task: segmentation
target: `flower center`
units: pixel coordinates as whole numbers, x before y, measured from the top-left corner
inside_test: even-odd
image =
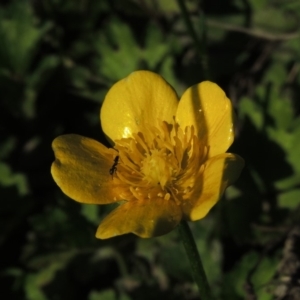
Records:
[[[195,136],[193,127],[186,127],[184,132],[177,123],[170,124],[166,122],[162,122],[159,128],[150,125],[144,128],[142,132],[135,134],[130,138],[126,138],[116,141],[115,148],[119,153],[119,163],[115,178],[113,178],[116,189],[116,200],[151,199],[161,197],[167,200],[171,198],[179,204],[190,196],[193,190],[198,173],[204,171],[201,167],[207,156],[207,148],[200,144],[199,139]]]
[[[158,184],[162,185],[161,186],[163,190],[168,182],[172,181],[172,176],[177,170],[177,166],[172,165],[170,159],[171,153],[165,149],[154,149],[149,153],[145,153],[145,159],[142,161],[141,170],[144,176],[144,179],[153,185]]]

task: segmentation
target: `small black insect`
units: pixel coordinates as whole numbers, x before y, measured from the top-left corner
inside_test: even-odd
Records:
[[[114,174],[117,170],[117,165],[119,161],[119,156],[116,156],[114,160],[114,162],[112,166],[109,171],[110,175],[112,175],[112,178]]]

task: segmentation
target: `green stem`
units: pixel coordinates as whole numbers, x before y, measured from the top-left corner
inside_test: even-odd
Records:
[[[213,300],[210,288],[206,276],[196,244],[189,226],[186,221],[181,221],[179,227],[179,232],[186,252],[189,259],[192,271],[193,276],[195,281],[198,286],[199,292],[200,292],[201,300]]]
[[[209,75],[208,60],[206,48],[206,34],[205,17],[203,12],[200,12],[201,29],[200,40],[198,37],[195,31],[191,21],[189,17],[189,14],[185,5],[185,0],[177,0],[178,6],[180,7],[181,13],[187,28],[194,42],[195,46],[195,47],[198,51],[204,79],[209,79]]]

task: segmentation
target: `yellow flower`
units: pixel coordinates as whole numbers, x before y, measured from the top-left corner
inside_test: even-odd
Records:
[[[56,157],[51,170],[53,178],[65,194],[80,203],[105,204],[118,202],[119,206],[106,216],[98,228],[95,237],[104,239],[128,233],[133,233],[144,238],[166,234],[176,227],[181,220],[195,221],[204,217],[220,198],[227,186],[233,183],[238,177],[244,164],[243,159],[236,154],[225,153],[234,140],[234,115],[231,102],[220,87],[212,82],[206,81],[191,87],[185,92],[179,102],[175,91],[160,75],[147,71],[137,71],[115,84],[108,92],[103,103],[100,114],[102,129],[114,148],[108,148],[93,139],[73,134],[60,136],[53,141],[53,147]]]

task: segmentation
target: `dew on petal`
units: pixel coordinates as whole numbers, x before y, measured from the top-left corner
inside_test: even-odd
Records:
[[[124,127],[123,134],[122,133],[123,138],[127,138],[131,136],[132,134],[131,129],[128,127]]]

